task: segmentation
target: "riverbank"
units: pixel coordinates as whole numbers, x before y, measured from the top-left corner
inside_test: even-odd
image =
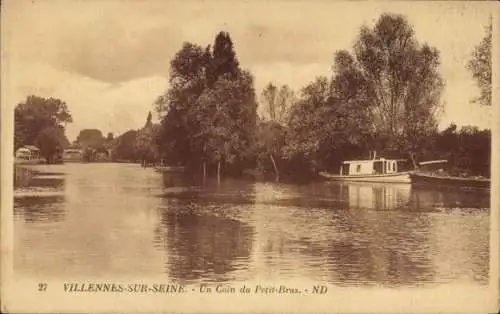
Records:
[[[17,165],[31,165],[44,164],[45,162],[45,160],[40,158],[36,159],[31,159],[29,160],[16,158],[14,160],[14,164]]]

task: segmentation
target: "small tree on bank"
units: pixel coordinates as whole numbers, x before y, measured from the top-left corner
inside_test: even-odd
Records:
[[[139,158],[143,167],[149,166],[148,165],[156,163],[159,156],[158,150],[157,139],[159,131],[158,130],[159,126],[152,123],[152,115],[149,111],[144,127],[137,131],[136,135],[135,150],[135,156]]]
[[[262,114],[257,126],[256,146],[255,151],[257,161],[257,165],[259,172],[265,173],[269,163],[272,167],[277,182],[280,176],[280,166],[282,157],[281,150],[284,144],[286,127],[290,116],[290,111],[296,99],[293,90],[286,85],[279,87],[270,82],[266,85],[261,93],[260,105]]]

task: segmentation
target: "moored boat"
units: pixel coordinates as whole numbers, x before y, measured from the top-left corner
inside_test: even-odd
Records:
[[[443,164],[447,164],[448,160],[430,160],[432,161],[419,162],[420,170],[410,174],[411,184],[419,186],[425,185],[429,186],[450,187],[478,189],[490,189],[491,184],[489,179],[481,177],[459,177],[446,174]]]
[[[375,158],[377,159],[361,160],[357,160],[345,161],[341,163],[339,174],[332,174],[328,172],[320,172],[319,175],[326,179],[336,181],[374,182],[395,183],[410,183],[410,175],[411,171],[402,171],[402,163],[407,160],[401,159],[395,159]]]
[[[489,189],[491,185],[490,179],[482,178],[471,178],[467,177],[463,178],[461,177],[443,176],[435,174],[416,172],[411,174],[410,173],[410,177],[412,184],[419,185],[431,185],[447,187],[474,188],[485,189]]]

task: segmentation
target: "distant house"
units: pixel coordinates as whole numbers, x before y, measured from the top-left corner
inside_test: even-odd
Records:
[[[62,160],[65,162],[79,162],[83,161],[83,151],[79,149],[64,149],[62,156]]]
[[[16,150],[15,155],[16,159],[23,160],[37,160],[41,159],[40,154],[40,149],[33,145],[26,145]]]

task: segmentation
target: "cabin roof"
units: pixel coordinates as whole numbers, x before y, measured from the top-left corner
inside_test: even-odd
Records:
[[[446,163],[449,161],[445,160],[433,160],[429,161],[421,162],[418,164],[422,165],[433,164]]]
[[[379,161],[395,161],[397,162],[402,161],[406,161],[406,159],[394,159],[376,158],[378,159],[360,160],[355,160],[343,161],[342,164],[349,164],[353,163],[357,164],[362,163],[371,163]]]
[[[31,151],[39,151],[40,149],[33,145],[25,145],[23,148],[29,149]]]

